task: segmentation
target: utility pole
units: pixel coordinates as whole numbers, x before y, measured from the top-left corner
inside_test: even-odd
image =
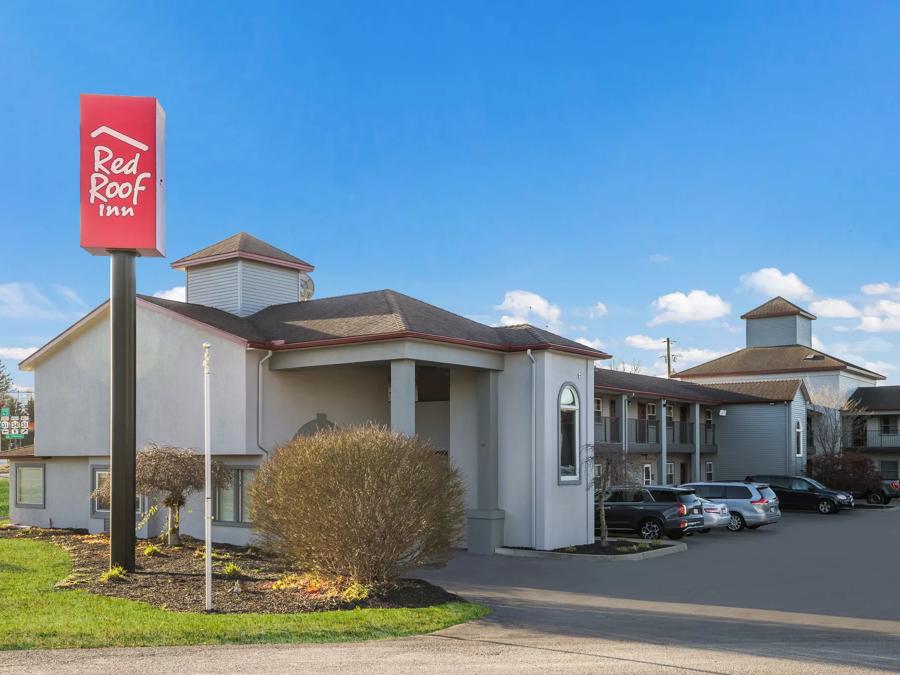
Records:
[[[667,377],[670,379],[673,373],[672,364],[673,363],[672,356],[671,348],[672,340],[668,337],[665,338],[666,346],[666,351]]]

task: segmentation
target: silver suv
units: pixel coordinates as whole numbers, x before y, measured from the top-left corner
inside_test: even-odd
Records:
[[[735,533],[745,528],[755,529],[765,525],[777,523],[781,516],[778,499],[773,490],[765,483],[741,482],[707,482],[703,483],[690,483],[679,486],[685,488],[693,488],[698,497],[717,503],[726,505],[730,514],[730,520],[727,528]]]

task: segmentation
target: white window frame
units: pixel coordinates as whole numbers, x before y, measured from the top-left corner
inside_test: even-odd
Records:
[[[16,482],[14,499],[13,501],[16,508],[29,508],[44,509],[46,506],[46,465],[42,463],[23,463],[15,462],[14,467]],[[42,495],[40,503],[20,501],[20,469],[40,469],[41,473],[41,479]]]
[[[111,468],[106,465],[91,465],[91,493],[98,488],[98,478],[99,474],[104,473],[110,475],[111,480]],[[98,518],[105,519],[109,517],[110,509],[99,509],[97,503],[97,499],[92,497],[91,500],[91,518]],[[147,501],[145,495],[137,495],[136,509],[135,513],[137,517],[142,517],[147,510]]]
[[[711,482],[715,480],[714,475],[714,461],[706,461],[704,469],[704,477],[706,482]]]
[[[804,452],[803,443],[803,434],[802,425],[800,420],[796,420],[795,427],[795,441],[796,445],[795,452],[795,456],[799,458],[803,456],[803,450]]]
[[[648,420],[652,419],[656,419],[657,415],[657,403],[646,403],[646,416]]]
[[[576,386],[571,383],[565,383],[560,389],[558,399],[557,422],[558,427],[557,440],[557,453],[558,483],[567,485],[580,483],[581,478],[580,465],[580,399]],[[563,475],[562,452],[562,416],[562,412],[574,412],[575,421],[574,428],[574,475]],[[562,404],[562,398],[566,390],[571,390],[575,404]]]
[[[594,398],[594,419],[595,423],[599,423],[602,419],[603,415],[603,401],[602,397],[598,396]]]
[[[674,479],[675,475],[674,462],[666,462],[666,474],[665,478],[666,482],[665,485],[674,485],[675,483]],[[671,483],[669,479],[671,475]]]
[[[653,465],[649,463],[645,463],[642,467],[642,486],[649,486],[653,484]]]

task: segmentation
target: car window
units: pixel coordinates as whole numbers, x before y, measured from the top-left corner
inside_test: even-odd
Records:
[[[655,502],[666,503],[675,503],[677,499],[676,493],[668,490],[650,490],[650,494]]]
[[[752,494],[749,488],[745,486],[725,486],[725,495],[727,499],[751,499]]]
[[[725,486],[719,485],[711,485],[707,486],[706,485],[707,493],[706,499],[725,499]]]
[[[762,488],[758,488],[760,492],[761,496],[769,500],[773,500],[777,499],[775,492],[769,487],[764,487]]]
[[[791,489],[797,491],[811,491],[812,487],[807,481],[800,479],[791,479]]]
[[[819,482],[813,479],[809,478],[805,480],[809,484],[810,484],[819,489],[827,490],[828,488]]]
[[[708,498],[709,486],[701,485],[694,486],[690,486],[695,490],[696,495],[701,498]]]
[[[681,493],[677,495],[678,502],[686,505],[694,505],[700,501],[696,494],[692,493],[688,494]]]
[[[785,489],[790,489],[791,485],[791,479],[787,477],[771,476],[773,477],[761,477],[761,482],[766,482],[773,486]]]

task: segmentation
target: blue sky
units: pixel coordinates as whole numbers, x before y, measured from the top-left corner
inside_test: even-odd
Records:
[[[52,3],[5,2],[0,7],[0,39],[7,62],[0,118],[0,213],[7,249],[0,265],[0,357],[22,385],[32,380],[15,369],[20,356],[41,345],[107,296],[109,263],[78,248],[78,95],[84,92],[158,96],[167,112],[168,258],[139,261],[138,290],[151,294],[184,284],[168,262],[243,229],[314,263],[319,297],[389,287],[488,323],[523,319],[596,344],[625,361],[639,360],[651,373],[662,369],[658,338],[672,336],[685,366],[744,345],[740,314],[779,292],[818,312],[814,333],[827,352],[869,365],[900,382],[899,79],[900,5],[888,3],[639,3],[604,4],[458,3]]]

